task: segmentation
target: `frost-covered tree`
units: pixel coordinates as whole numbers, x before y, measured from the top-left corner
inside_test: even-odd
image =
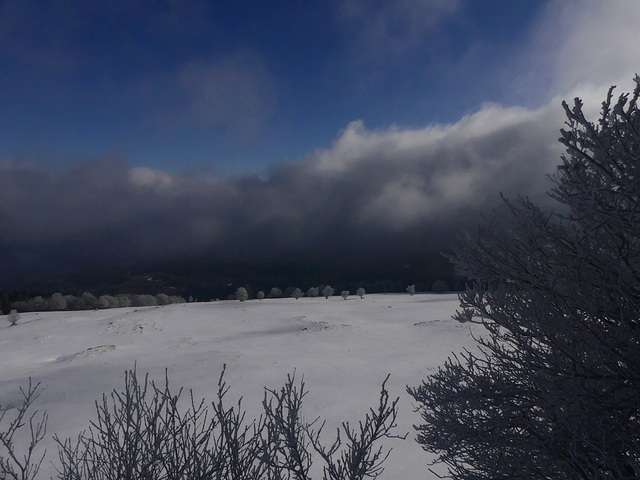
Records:
[[[16,325],[20,317],[20,314],[17,309],[12,309],[8,315],[7,318],[11,326],[12,326]]]
[[[64,296],[60,293],[54,293],[49,299],[49,309],[54,311],[65,310],[67,309],[67,302]]]
[[[27,305],[28,311],[45,311],[49,310],[49,305],[47,301],[41,296],[36,296],[28,300]]]
[[[172,295],[169,297],[172,304],[179,304],[186,303],[186,301],[182,296],[176,295]]]
[[[85,302],[82,296],[77,296],[70,294],[68,294],[63,296],[67,306],[67,310],[79,311],[82,310],[92,309],[96,307],[98,299],[94,295],[93,298],[95,300],[91,300],[89,304]],[[51,303],[51,299],[49,299],[49,303]],[[88,293],[87,295],[92,295]]]
[[[69,295],[64,295],[65,301],[66,301],[68,310],[80,310],[84,309],[84,305],[80,298],[74,295],[68,294]]]
[[[334,294],[335,291],[334,288],[329,285],[328,285],[324,287],[322,291],[323,297],[324,295],[326,300],[327,299]]]
[[[278,287],[273,287],[268,295],[268,298],[281,298],[283,294],[281,289],[277,288]]]
[[[415,285],[408,285],[406,289],[406,290],[412,297],[415,293]]]
[[[127,307],[131,306],[131,299],[128,295],[120,294],[115,297],[118,303],[118,307]]]
[[[110,295],[101,295],[98,299],[98,308],[103,309],[117,308],[119,306],[119,302],[118,301],[114,296]]]
[[[307,291],[306,295],[307,297],[314,298],[318,296],[319,294],[319,292],[318,287],[310,287]]]
[[[566,148],[549,194],[562,206],[558,213],[547,213],[528,200],[505,201],[504,209],[474,234],[463,234],[461,248],[452,257],[459,270],[474,281],[460,296],[461,308],[454,317],[459,321],[481,323],[486,331],[479,341],[480,350],[454,356],[420,386],[408,390],[418,404],[424,424],[417,426],[419,444],[447,465],[452,479],[640,479],[640,210],[640,78],[636,77],[634,94],[621,96],[614,102],[611,89],[596,124],[585,119],[579,98],[572,107],[563,103],[568,120],[559,140]]]
[[[265,294],[264,291],[258,291],[256,297],[259,300],[263,300],[265,298]]]
[[[25,312],[29,311],[28,309],[28,305],[27,301],[21,300],[17,301],[16,301],[11,304],[11,309],[15,309],[18,312]]]
[[[341,292],[341,295],[344,300],[346,300],[349,295],[350,295],[350,291],[346,290],[345,290]]]
[[[81,296],[81,300],[84,305],[84,308],[89,309],[98,308],[98,299],[92,293],[88,292],[84,292]]]
[[[292,291],[291,296],[291,297],[296,299],[296,300],[303,297],[304,295],[304,294],[300,288],[296,288]]]
[[[238,301],[242,302],[246,301],[249,297],[247,290],[243,287],[240,287],[236,290],[235,295],[235,299],[240,300]]]
[[[164,293],[160,293],[155,296],[157,305],[164,306],[162,305],[167,305],[171,303],[170,299],[168,295]]]
[[[356,294],[362,299],[364,297],[365,293],[365,289],[362,287],[361,287],[357,289]]]
[[[106,297],[107,296],[101,295],[103,296],[98,297],[97,302],[97,307],[100,309],[108,309],[109,307],[109,303]]]
[[[143,294],[139,295],[132,295],[131,302],[131,306],[137,307],[150,306],[157,306],[156,297],[152,295],[148,294]]]
[[[441,280],[437,280],[432,283],[431,291],[434,293],[444,293],[449,291],[450,290],[449,286],[445,281]]]

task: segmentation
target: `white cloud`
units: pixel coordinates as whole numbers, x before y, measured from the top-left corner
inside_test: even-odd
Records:
[[[518,63],[521,73],[514,76],[513,90],[518,92],[524,97],[537,98],[539,102],[548,102],[552,97],[567,99],[579,96],[587,103],[595,103],[599,106],[609,86],[616,84],[628,91],[631,87],[632,78],[640,69],[640,54],[637,47],[640,43],[640,3],[635,0],[551,0],[535,23],[531,40],[518,55]]]
[[[446,125],[438,124],[412,129],[393,126],[387,129],[368,130],[361,120],[351,122],[334,143],[330,149],[317,151],[312,158],[313,165],[320,172],[331,173],[346,172],[350,170],[376,168],[382,163],[400,173],[410,169],[421,175],[430,175],[420,168],[427,167],[436,173],[445,171],[449,174],[464,175],[467,170],[474,168],[480,179],[484,168],[504,167],[518,161],[518,155],[528,156],[527,148],[549,150],[558,154],[562,150],[556,140],[564,118],[559,102],[555,102],[539,109],[530,110],[519,107],[503,107],[493,104],[486,105],[478,112],[465,116],[456,123]],[[532,142],[540,142],[538,147]],[[559,155],[554,155],[554,163]]]
[[[361,122],[352,122],[336,141],[332,148],[316,154],[312,161],[320,175],[357,178],[359,171],[361,182],[368,182],[365,195],[354,215],[360,222],[377,224],[398,230],[427,221],[446,221],[447,216],[455,217],[465,210],[479,209],[498,202],[498,192],[515,195],[520,193],[540,198],[551,185],[546,183],[544,175],[553,171],[562,150],[556,139],[563,120],[561,108],[557,103],[537,110],[527,110],[519,107],[507,108],[491,105],[450,125],[435,125],[420,129],[401,129],[394,127],[384,130],[368,131]]]
[[[369,200],[358,213],[359,220],[368,223],[383,224],[395,230],[400,230],[425,218],[431,211],[438,209],[433,203],[433,199],[424,191],[426,185],[425,178],[403,175],[399,178],[395,179],[384,185],[381,191]]]
[[[431,154],[449,134],[451,129],[456,126],[436,124],[417,129],[401,128],[393,125],[387,129],[381,129],[373,131],[367,129],[361,119],[349,123],[336,140],[331,148],[326,150],[320,150],[316,152],[315,166],[319,171],[338,172],[354,167],[360,163],[366,164],[368,158],[381,156],[394,157],[400,162],[418,156],[423,156]]]
[[[168,173],[161,170],[149,167],[136,167],[129,170],[128,175],[129,182],[135,187],[157,190],[158,191],[169,191],[176,184],[174,177]]]
[[[564,2],[555,1],[552,5],[549,27],[562,31],[564,38],[557,50],[554,65],[556,90],[560,92],[569,90],[579,85],[608,85],[622,81],[629,82],[633,74],[638,71],[640,64],[640,54],[638,50],[640,43],[640,3],[634,0],[588,0]]]

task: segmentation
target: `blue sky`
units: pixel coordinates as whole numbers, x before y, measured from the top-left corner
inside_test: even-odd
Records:
[[[351,121],[362,120],[367,128],[420,127],[435,122],[453,122],[487,102],[534,105],[544,99],[522,95],[511,85],[513,74],[528,67],[518,64],[548,3],[543,1],[474,0],[328,1],[120,1],[106,2],[64,0],[36,2],[5,0],[0,7],[0,104],[4,113],[0,122],[0,156],[49,162],[107,155],[119,156],[132,165],[154,166],[172,171],[203,167],[215,172],[258,171],[275,162],[301,158],[318,148],[326,148]]]
[[[42,1],[4,0],[0,3],[0,274],[0,286],[29,271],[189,261],[306,262],[365,265],[384,257],[400,265],[433,257],[451,245],[454,229],[473,225],[505,196],[526,195],[548,207],[546,174],[553,173],[563,151],[557,140],[565,119],[561,101],[581,97],[587,115],[594,120],[610,86],[618,85],[617,94],[631,91],[640,61],[640,3],[636,0],[363,0],[282,2],[178,0]]]

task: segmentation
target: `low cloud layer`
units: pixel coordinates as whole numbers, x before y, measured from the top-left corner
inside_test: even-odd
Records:
[[[267,174],[214,177],[172,173],[147,167],[131,167],[116,158],[101,158],[62,168],[6,160],[0,163],[0,216],[3,227],[0,239],[0,260],[6,267],[2,273],[4,282],[14,274],[34,269],[128,265],[177,260],[317,262],[373,262],[383,258],[402,259],[433,255],[451,241],[454,229],[475,223],[479,213],[499,204],[499,192],[510,196],[525,194],[546,202],[545,192],[550,186],[544,175],[553,171],[562,150],[556,140],[563,119],[560,105],[554,104],[535,111],[490,105],[452,125],[434,125],[421,129],[368,130],[360,120],[350,123],[330,147],[313,153],[301,161],[274,165]]]
[[[138,28],[123,29],[112,45],[116,54],[103,57],[103,67],[118,65],[117,70],[97,69],[90,110],[79,109],[79,117],[65,124],[76,112],[65,103],[76,87],[66,79],[82,78],[79,65],[93,65],[92,49],[76,49],[75,23],[89,29],[93,17],[102,15],[102,3],[68,17],[68,1],[47,13],[14,0],[3,4],[0,27],[4,56],[33,88],[23,98],[39,100],[38,110],[24,110],[19,95],[5,98],[15,109],[5,117],[25,128],[13,135],[8,122],[4,142],[39,146],[38,163],[6,156],[0,160],[0,286],[12,286],[15,277],[40,271],[85,270],[176,261],[303,263],[370,266],[378,262],[407,263],[434,258],[451,244],[455,229],[470,226],[499,202],[499,195],[526,195],[543,204],[548,204],[546,174],[554,172],[562,150],[557,138],[564,121],[561,100],[582,97],[589,117],[594,118],[610,84],[618,84],[621,92],[629,89],[638,64],[640,10],[627,0],[550,0],[529,32],[517,41],[502,63],[485,55],[492,45],[480,43],[452,61],[450,79],[459,86],[450,102],[466,95],[464,89],[483,91],[488,84],[502,91],[503,105],[486,104],[450,124],[435,123],[419,129],[398,126],[370,129],[366,120],[381,126],[385,113],[340,118],[342,129],[331,144],[295,161],[275,163],[266,173],[225,176],[167,171],[160,168],[169,156],[187,169],[201,139],[208,145],[245,142],[268,148],[270,137],[295,138],[293,123],[302,124],[310,138],[321,125],[313,122],[317,109],[284,121],[287,129],[269,128],[296,101],[310,99],[323,91],[309,90],[285,97],[299,72],[286,81],[275,62],[255,44],[191,55],[193,44],[215,43],[207,18],[211,14],[208,2],[179,2],[181,14],[156,15],[141,36]],[[388,75],[400,76],[392,59],[403,57],[463,10],[466,2],[434,0],[381,1],[372,6],[360,0],[331,4],[341,46],[326,65],[346,63],[338,71],[354,73],[351,85],[364,91],[380,67]],[[82,145],[80,152],[121,152],[123,156],[100,156],[59,166],[56,144]],[[130,10],[135,19],[156,4],[145,2],[115,2],[114,20]],[[325,94],[321,100],[359,113],[343,96]],[[144,152],[145,166],[132,164],[127,147]],[[31,48],[31,24],[49,47]],[[169,153],[162,137],[185,134]],[[50,91],[40,89],[41,78],[53,78]],[[172,43],[157,50],[146,48],[169,38]],[[118,147],[105,147],[99,136],[110,138]],[[111,104],[127,104],[126,116]],[[499,67],[484,71],[483,64],[494,61]],[[137,134],[155,132],[139,144]],[[210,163],[222,162],[225,150],[221,151]],[[58,39],[58,22],[68,24]],[[436,95],[444,89],[426,90],[424,95]],[[33,17],[33,24],[14,20]],[[55,114],[41,119],[40,110]]]

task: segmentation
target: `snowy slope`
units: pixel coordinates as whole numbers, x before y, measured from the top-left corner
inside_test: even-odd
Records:
[[[55,459],[56,446],[49,439],[54,432],[63,438],[76,436],[94,416],[94,401],[114,389],[123,387],[124,371],[136,365],[139,373],[150,372],[152,379],[162,381],[166,367],[172,386],[193,389],[195,396],[213,400],[222,366],[227,365],[226,380],[231,387],[230,400],[244,396],[243,404],[251,414],[258,414],[264,387],[279,388],[289,372],[304,378],[309,392],[303,411],[309,419],[319,416],[327,420],[327,430],[335,429],[342,420],[356,421],[363,417],[369,407],[377,405],[381,383],[390,372],[388,387],[392,397],[401,396],[398,433],[409,433],[409,439],[393,441],[393,450],[382,478],[413,480],[435,477],[426,468],[428,457],[413,440],[412,424],[420,422],[405,391],[406,385],[416,385],[446,359],[450,352],[474,346],[469,327],[449,319],[458,304],[456,295],[421,294],[413,296],[396,294],[341,298],[270,299],[261,301],[200,303],[78,312],[23,313],[17,326],[11,327],[4,317],[0,317],[0,405],[8,405],[17,398],[16,393],[29,376],[42,383],[43,393],[36,406],[49,412],[48,459]],[[55,473],[47,461],[39,478],[48,478]]]

